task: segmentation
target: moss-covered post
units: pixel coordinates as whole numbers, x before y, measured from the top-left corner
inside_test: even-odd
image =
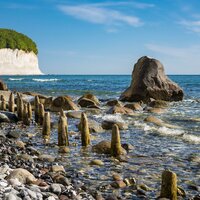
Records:
[[[17,100],[17,113],[19,120],[23,120],[23,114],[24,104],[22,99],[20,95],[18,93]]]
[[[43,125],[44,115],[45,111],[44,110],[44,105],[41,103],[39,103],[38,108],[38,115],[39,113],[38,123],[41,125]]]
[[[85,113],[82,113],[81,118],[81,136],[82,146],[86,146],[85,147],[89,145],[90,145],[90,133],[89,128],[88,121],[87,117]]]
[[[69,146],[68,133],[68,129],[67,120],[66,116],[63,116],[63,114],[61,111],[58,123],[58,146]]]
[[[30,124],[30,120],[28,116],[28,109],[27,104],[24,104],[23,111],[23,124],[29,126]]]
[[[38,96],[35,96],[34,106],[35,108],[34,107],[35,113],[35,122],[38,123],[39,121],[39,105],[40,101]]]
[[[163,198],[167,198],[171,200],[177,200],[177,177],[175,173],[171,171],[167,170],[165,170],[162,174],[162,179],[161,192],[160,197]]]
[[[1,110],[6,111],[6,103],[5,99],[3,95],[1,95]]]
[[[117,157],[118,156],[121,154],[121,147],[122,149],[121,145],[120,134],[118,126],[115,124],[114,124],[112,128],[112,132],[111,145],[111,156]]]
[[[28,114],[29,119],[32,119],[32,107],[30,102],[27,104]]]
[[[15,110],[15,106],[14,97],[14,93],[11,92],[9,98],[9,112],[14,112]]]
[[[51,132],[50,123],[50,113],[49,112],[45,112],[44,116],[43,125],[42,134],[45,141],[49,141],[50,137],[50,130]]]

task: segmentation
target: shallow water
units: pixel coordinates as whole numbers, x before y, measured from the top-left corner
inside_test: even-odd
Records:
[[[128,163],[120,163],[110,157],[96,154],[91,152],[91,149],[81,150],[80,140],[75,139],[75,135],[70,135],[70,153],[66,155],[58,155],[56,146],[57,140],[57,131],[56,126],[52,131],[51,147],[45,147],[42,143],[41,132],[40,128],[33,126],[24,130],[24,135],[28,132],[33,133],[34,137],[31,140],[37,148],[45,152],[61,158],[61,161],[72,174],[78,173],[78,177],[90,188],[96,187],[104,193],[121,193],[125,199],[137,199],[130,189],[120,190],[114,190],[105,186],[112,182],[112,173],[117,172],[121,174],[125,177],[134,177],[139,183],[143,183],[152,188],[146,195],[152,198],[158,196],[160,187],[160,179],[162,171],[167,168],[176,172],[179,180],[179,185],[185,189],[189,197],[196,194],[198,192],[187,188],[190,182],[200,186],[200,76],[170,76],[170,78],[179,84],[183,89],[185,93],[185,99],[181,102],[172,102],[164,114],[153,114],[165,122],[177,126],[173,128],[161,127],[144,122],[144,118],[150,114],[146,112],[138,112],[136,116],[106,115],[103,111],[95,115],[89,115],[89,118],[94,119],[99,122],[105,119],[112,118],[116,118],[124,121],[130,124],[128,130],[121,131],[121,142],[131,144],[136,148],[128,153],[129,157]],[[104,100],[118,97],[125,88],[130,84],[131,76],[11,76],[4,76],[3,78],[10,89],[21,91],[30,91],[39,92],[51,96],[64,95],[71,95],[76,99],[86,92],[91,92],[98,96],[102,101],[102,106],[105,111],[109,108],[104,106]],[[111,140],[111,131],[93,134],[92,145],[102,140]],[[105,165],[101,167],[92,167],[87,164],[95,158],[103,160]],[[76,119],[68,119],[69,131],[78,131],[76,125],[80,121]],[[57,120],[57,116],[52,114],[52,119],[56,125]],[[25,136],[24,140],[29,140]]]

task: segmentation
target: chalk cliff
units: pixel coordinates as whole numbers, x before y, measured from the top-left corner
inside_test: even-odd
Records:
[[[30,52],[26,52],[22,50],[15,49],[3,48],[4,49],[0,49],[0,75],[37,75],[42,74],[42,73],[39,68],[38,63],[38,58],[36,54],[32,51]]]

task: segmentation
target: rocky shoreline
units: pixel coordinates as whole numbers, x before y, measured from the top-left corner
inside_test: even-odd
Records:
[[[174,200],[181,199],[200,200],[199,167],[200,159],[195,149],[191,154],[183,155],[180,150],[179,141],[173,142],[168,148],[168,138],[162,139],[163,147],[159,146],[156,138],[135,132],[136,126],[135,120],[139,118],[144,124],[156,126],[154,130],[163,129],[175,130],[180,128],[171,121],[160,120],[160,115],[170,108],[170,103],[164,100],[181,100],[184,92],[176,85],[168,80],[166,85],[161,81],[167,79],[164,74],[158,75],[155,71],[164,73],[163,66],[156,60],[144,57],[138,61],[144,69],[149,66],[157,77],[146,74],[144,78],[143,69],[136,88],[134,81],[121,97],[123,101],[112,99],[105,101],[99,100],[95,95],[88,93],[75,100],[69,96],[50,97],[31,92],[22,93],[9,91],[4,83],[0,82],[0,179],[0,199],[11,200],[45,199],[49,200],[88,199],[102,200],[143,199],[170,199]],[[146,84],[153,83],[152,87],[143,84],[145,92],[141,92],[140,84],[144,79]],[[126,131],[135,142],[134,146],[127,139]],[[191,118],[187,122],[199,122],[198,118]],[[148,150],[154,144],[154,152],[149,155]],[[137,97],[137,102],[123,102],[127,100],[131,101]],[[177,148],[179,158],[173,151]],[[154,94],[152,97],[149,91]]]
[[[108,200],[117,199],[151,199],[148,195],[149,191],[156,190],[140,183],[134,177],[128,176],[123,178],[117,171],[112,175],[112,179],[108,185],[104,185],[102,189],[97,186],[89,187],[80,177],[82,176],[78,170],[74,169],[69,169],[62,165],[62,155],[67,155],[72,147],[61,148],[58,152],[61,156],[55,157],[48,154],[44,154],[35,148],[35,143],[33,134],[26,132],[27,126],[22,121],[18,121],[18,116],[7,111],[1,111],[0,116],[1,123],[0,127],[1,133],[0,137],[1,141],[1,145],[0,150],[1,154],[0,173],[1,178],[0,183],[0,198],[9,200],[16,199],[46,199],[50,200],[57,199],[95,199],[99,200],[104,199]],[[69,106],[75,111],[67,111],[66,116],[70,119],[76,118],[80,120],[83,109],[89,116],[93,113],[101,112],[99,109],[101,103],[94,95],[90,94],[85,95],[78,100],[78,105],[82,104],[82,109],[72,102],[69,97],[61,97],[50,99],[41,95],[30,98],[30,94],[21,94],[24,99],[29,99],[30,103],[37,97],[42,101],[45,97],[44,106],[46,110],[59,110]],[[129,103],[124,106],[123,103],[117,100],[111,100],[106,103],[110,108],[106,113],[119,113],[123,115],[134,116],[136,111],[142,111],[144,105],[137,103]],[[115,123],[119,129],[123,130],[127,129],[127,125],[120,122],[109,120],[104,120],[101,125],[89,119],[88,129],[92,132],[100,132],[111,129]],[[100,155],[110,153],[110,145],[109,141],[101,141],[91,148]],[[162,101],[153,101],[149,103],[148,112],[159,112],[167,107],[169,103]],[[125,153],[116,158],[116,161],[122,164],[128,162],[129,158],[126,154],[134,149],[131,145],[127,144],[121,144]],[[164,122],[154,117],[149,116],[144,120],[150,123],[154,123],[158,126],[165,126],[172,127],[172,125]],[[104,194],[105,187],[112,191],[122,190],[129,191],[127,196],[116,194]],[[99,167],[105,164],[101,159],[92,159],[89,165]],[[178,193],[180,199],[187,199],[187,195],[183,189],[179,188]],[[38,128],[41,135],[41,127],[35,123],[34,118],[32,118],[29,126]],[[52,143],[44,144],[42,140],[40,143],[44,146],[55,148],[56,144]],[[75,135],[74,140],[80,140],[80,134],[71,132],[70,135]],[[191,185],[197,192],[200,188],[196,185]],[[58,121],[58,113],[51,113]],[[200,196],[196,195],[192,200],[198,200]],[[157,198],[159,195],[159,188],[157,188]],[[56,126],[55,122],[50,126]],[[70,146],[74,143],[70,141]],[[9,95],[13,94],[8,91]],[[117,155],[113,154],[114,157]],[[116,139],[114,139],[116,144]]]

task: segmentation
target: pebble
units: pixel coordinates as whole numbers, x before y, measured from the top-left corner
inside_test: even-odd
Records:
[[[60,184],[54,183],[55,184],[51,184],[50,189],[50,191],[58,195],[60,194],[62,190],[61,191],[61,187]]]
[[[63,166],[61,165],[53,165],[52,168],[52,172],[65,172],[65,170]]]
[[[90,163],[90,165],[94,165],[103,166],[104,165],[103,161],[96,159],[94,161],[93,159]]]

